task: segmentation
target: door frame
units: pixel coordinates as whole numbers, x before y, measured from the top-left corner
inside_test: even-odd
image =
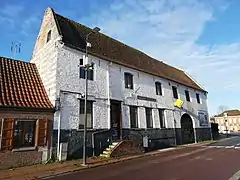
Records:
[[[119,140],[122,140],[122,101],[117,100],[113,99],[110,99],[110,131],[112,128],[112,111],[111,113],[112,107],[111,109],[112,104],[120,106],[119,107],[119,121],[118,124],[119,122],[119,127],[118,131],[119,129],[119,134],[118,136]]]

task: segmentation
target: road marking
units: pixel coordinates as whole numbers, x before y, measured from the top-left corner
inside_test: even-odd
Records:
[[[240,170],[238,171],[230,178],[227,180],[239,180],[240,176]]]

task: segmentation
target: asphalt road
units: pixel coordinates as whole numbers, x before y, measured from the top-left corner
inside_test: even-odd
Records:
[[[49,180],[64,180],[68,179],[75,180],[81,179],[82,180],[129,180],[192,180],[227,180],[235,174],[240,168],[240,149],[230,148],[219,148],[212,146],[204,147],[198,146],[200,147],[188,147],[171,151],[163,152],[152,156],[148,156],[141,158],[119,163],[84,170],[52,178]],[[237,139],[230,139],[228,143],[238,142]]]
[[[213,143],[208,146],[212,146],[222,148],[240,148],[240,136],[233,136],[233,137],[226,140]]]

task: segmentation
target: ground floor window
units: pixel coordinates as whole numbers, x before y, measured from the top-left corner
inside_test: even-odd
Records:
[[[87,101],[87,128],[92,129],[93,127],[93,102],[91,101]],[[79,125],[79,129],[84,129],[84,122],[85,118],[84,114],[85,100],[80,100],[80,116]]]
[[[146,116],[146,120],[147,128],[153,128],[153,124],[152,109],[150,108],[145,108]]]
[[[138,120],[137,107],[135,106],[130,106],[130,127],[133,128],[138,128]]]
[[[22,148],[31,147],[46,146],[51,144],[51,139],[50,139],[52,132],[52,120],[45,119],[31,120],[24,120],[7,118],[2,120],[1,131],[0,131],[2,136],[0,139],[0,149],[5,150],[9,150]]]
[[[35,146],[35,142],[36,126],[36,122],[35,120],[31,121],[30,120],[26,121],[22,120],[17,120],[15,121],[14,130],[14,137],[13,146],[14,148],[29,147],[33,147]]]
[[[159,113],[160,127],[162,128],[166,128],[165,118],[164,113],[164,109],[159,109],[159,111],[158,109]]]

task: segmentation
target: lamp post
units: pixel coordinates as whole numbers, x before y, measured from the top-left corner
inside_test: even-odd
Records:
[[[224,113],[224,117],[225,125],[225,130],[228,138],[228,134],[227,121],[227,113]]]
[[[86,36],[86,46],[85,57],[85,61],[86,63],[84,67],[85,71],[85,96],[84,113],[84,129],[83,146],[83,165],[86,165],[86,142],[87,130],[87,103],[88,87],[88,73],[89,69],[93,68],[93,63],[90,64],[86,61],[88,61],[88,47],[91,47],[91,45],[88,41],[89,36],[94,33],[96,33],[100,31],[100,28],[96,27],[95,26]]]

